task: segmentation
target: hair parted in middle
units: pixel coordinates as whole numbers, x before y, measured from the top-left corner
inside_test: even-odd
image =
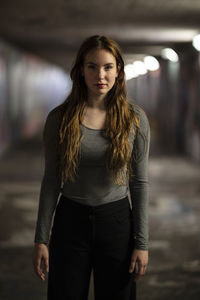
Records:
[[[72,81],[72,89],[66,100],[61,104],[62,114],[62,119],[60,125],[59,136],[60,158],[60,175],[64,184],[68,180],[74,182],[77,174],[77,169],[81,155],[80,147],[80,143],[84,135],[81,135],[80,128],[80,123],[82,123],[84,110],[87,104],[88,94],[87,87],[82,72],[85,57],[91,50],[98,49],[103,49],[110,52],[116,58],[116,67],[120,66],[118,77],[110,91],[105,95],[106,121],[106,126],[104,136],[110,140],[110,144],[107,154],[106,166],[108,170],[112,171],[114,182],[118,185],[126,185],[126,181],[133,176],[133,171],[131,165],[131,154],[129,136],[130,132],[135,136],[136,128],[140,128],[138,116],[134,110],[134,105],[127,100],[127,95],[125,82],[124,63],[119,45],[109,37],[105,36],[94,35],[86,39],[81,46],[78,52],[70,74]]]

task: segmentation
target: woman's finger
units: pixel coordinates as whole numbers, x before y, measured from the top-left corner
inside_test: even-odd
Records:
[[[47,273],[49,270],[49,259],[48,250],[46,249],[46,245],[44,248],[44,245],[35,245],[35,247],[33,252],[32,261],[33,259],[34,270],[37,276],[41,278],[44,282],[45,278],[44,268]],[[42,267],[42,263],[44,262],[44,267]]]
[[[37,258],[33,257],[33,260],[34,270],[37,276],[41,278],[43,280],[45,280],[45,274],[44,274],[42,269],[41,266],[41,258],[39,255],[39,258]]]
[[[36,273],[44,282],[45,278],[45,275],[43,271],[40,267],[37,267],[36,272]]]
[[[45,257],[44,261],[45,265],[45,269],[48,274],[49,270],[49,260],[48,256],[46,257]]]
[[[129,271],[131,274],[134,270],[136,265],[136,258],[133,256],[131,260],[130,267],[129,266]]]
[[[138,264],[138,272],[136,274],[134,279],[137,280],[142,276],[145,274],[146,269],[146,265],[139,263]]]
[[[38,276],[39,274],[39,277],[42,273],[41,264],[41,259],[38,259],[36,262],[36,272]]]

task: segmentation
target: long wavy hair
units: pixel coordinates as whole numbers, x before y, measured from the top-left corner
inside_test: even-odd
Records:
[[[88,92],[82,72],[85,57],[91,50],[98,49],[104,49],[112,54],[116,60],[116,67],[120,66],[118,76],[111,90],[106,95],[104,100],[106,111],[106,127],[103,135],[110,141],[106,156],[107,154],[106,164],[107,170],[111,171],[115,184],[120,185],[126,185],[128,180],[134,175],[131,165],[131,153],[129,137],[130,133],[135,134],[136,128],[140,128],[138,117],[133,108],[133,104],[127,100],[127,95],[125,83],[124,63],[119,45],[109,37],[96,35],[90,37],[84,41],[79,50],[72,68],[70,74],[72,81],[72,88],[70,93],[65,101],[61,105],[63,112],[59,130],[60,165],[60,174],[63,183],[70,181],[74,182],[77,175],[77,170],[81,156],[80,145],[82,139],[84,135],[84,130],[81,136],[80,125],[83,122],[84,110],[87,104]]]

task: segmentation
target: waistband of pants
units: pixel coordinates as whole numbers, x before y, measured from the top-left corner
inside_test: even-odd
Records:
[[[62,194],[59,200],[59,206],[60,204],[63,208],[64,209],[73,209],[77,212],[84,213],[82,214],[93,213],[107,215],[119,212],[125,210],[129,209],[130,207],[128,196],[128,195],[121,199],[115,201],[102,204],[98,206],[91,206],[80,203],[67,197],[63,195]]]

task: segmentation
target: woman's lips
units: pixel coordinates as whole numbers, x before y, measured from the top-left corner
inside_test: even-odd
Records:
[[[97,84],[97,87],[101,89],[105,87],[105,84]]]

